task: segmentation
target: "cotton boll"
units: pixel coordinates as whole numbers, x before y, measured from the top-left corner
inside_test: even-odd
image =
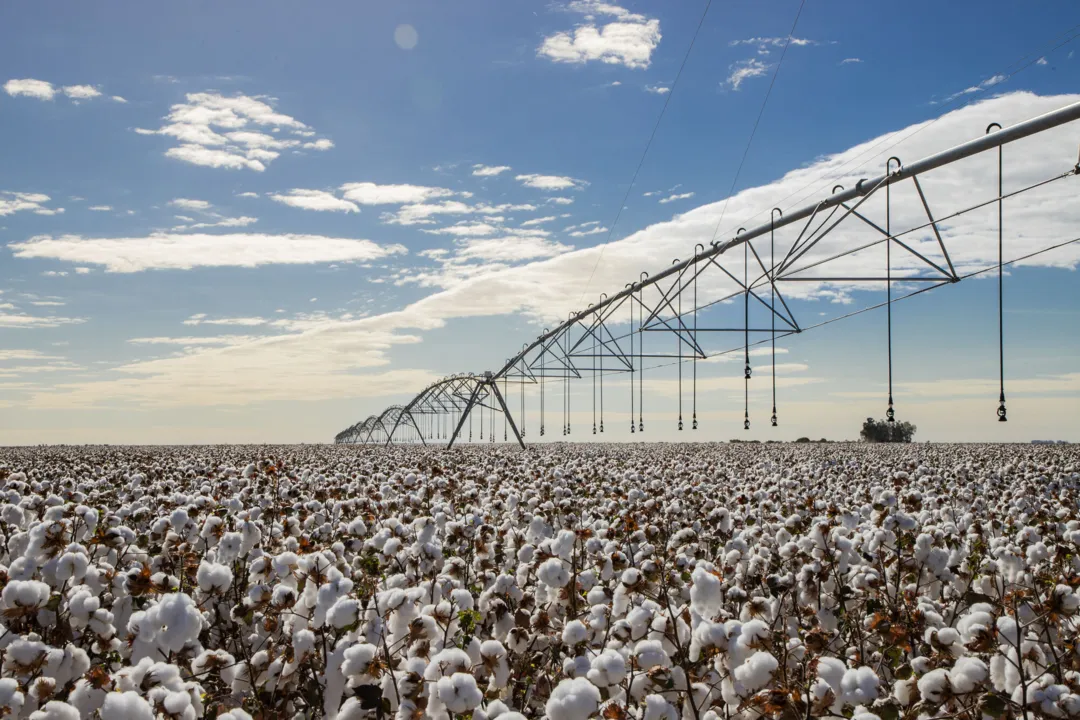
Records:
[[[588,636],[588,629],[581,621],[573,620],[566,624],[563,630],[562,637],[563,643],[569,646],[574,646],[587,640]]]
[[[591,660],[591,667],[587,674],[588,680],[598,687],[603,688],[620,684],[625,679],[628,670],[626,660],[617,650],[607,648]]]
[[[988,679],[989,671],[985,663],[980,659],[969,656],[965,656],[958,659],[948,674],[950,683],[954,691],[958,694],[965,694],[973,691]]]
[[[598,711],[601,697],[598,689],[586,679],[580,677],[561,681],[552,691],[545,707],[546,712],[549,717],[564,720],[587,720],[594,713]]]
[[[80,714],[78,709],[64,702],[58,701],[49,701],[40,709],[36,711],[29,716],[29,720],[80,720]]]
[[[699,566],[691,575],[691,583],[690,595],[692,608],[700,616],[709,619],[714,618],[720,611],[723,606],[722,580],[716,575]]]
[[[937,704],[941,703],[946,699],[950,689],[950,682],[948,672],[943,669],[937,669],[928,673],[918,680],[917,685],[922,701]]]
[[[737,684],[737,691],[741,685],[740,695],[746,695],[751,694],[765,687],[770,681],[779,664],[775,657],[766,652],[760,651],[750,656],[742,665],[736,667],[733,674]]]
[[[871,703],[877,699],[880,680],[872,668],[864,666],[854,669],[850,669],[845,672],[841,681],[841,699],[845,704],[862,705]]]
[[[470,674],[459,672],[439,679],[436,686],[436,692],[438,697],[451,713],[466,713],[477,707],[483,699],[483,695],[477,686],[475,678]]]
[[[11,678],[2,678],[0,681],[0,709],[7,708],[11,715],[17,717],[24,702],[24,697],[23,693],[19,692],[19,685],[17,681]]]
[[[228,566],[208,562],[203,558],[197,570],[196,579],[200,589],[204,592],[211,593],[223,593],[227,591],[233,580],[232,572]]]
[[[154,714],[149,704],[137,693],[133,691],[128,691],[121,693],[108,693],[101,709],[101,717],[118,720],[154,720]]]
[[[537,576],[539,580],[547,586],[553,588],[561,588],[567,585],[570,580],[570,573],[565,567],[563,562],[557,558],[550,558],[543,562],[537,570]]]
[[[679,714],[675,707],[662,696],[656,694],[652,694],[645,697],[645,711],[641,720],[680,720]]]

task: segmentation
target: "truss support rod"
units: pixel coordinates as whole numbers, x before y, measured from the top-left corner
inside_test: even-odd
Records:
[[[480,388],[481,384],[477,382],[474,386],[469,398],[468,402],[460,416],[459,421],[449,441],[447,448],[452,448],[474,404]]]
[[[494,381],[493,380],[491,387],[496,398],[503,411],[505,419],[509,422],[509,425],[515,436],[521,448],[525,449],[525,444],[521,436],[503,397]]]
[[[570,319],[535,340],[494,375],[500,377],[511,369],[513,365],[530,351],[579,321],[582,316],[600,311],[607,306],[640,291],[642,287],[653,284],[682,272],[691,265],[716,256],[744,242],[766,235],[771,231],[807,219],[817,210],[832,208],[865,195],[880,184],[889,185],[980,153],[1064,124],[1080,119],[1080,101],[987,135],[980,137],[910,164],[891,174],[872,179],[861,179],[854,188],[838,192],[819,202],[789,211],[782,218],[746,230],[725,243],[718,242],[701,252],[646,279],[631,284],[622,291],[581,312],[572,315]]]

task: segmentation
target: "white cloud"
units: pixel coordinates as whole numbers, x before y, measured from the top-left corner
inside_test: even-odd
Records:
[[[164,337],[166,336],[131,338],[127,342],[131,344],[142,345],[174,345],[187,347],[204,346],[233,345],[249,342],[257,338],[255,336],[241,335],[221,335],[201,337],[192,336],[180,337]]]
[[[649,68],[652,54],[661,40],[660,20],[633,13],[616,5],[590,0],[581,0],[569,4],[568,9],[585,15],[585,22],[568,31],[561,31],[544,38],[537,51],[538,56],[547,58],[555,62],[581,64],[591,61],[620,65],[633,69]],[[596,15],[611,16],[614,20],[598,25]]]
[[[179,144],[166,150],[165,156],[202,166],[231,169],[249,169],[261,172],[286,149],[303,148],[325,151],[334,145],[327,139],[308,141],[300,140],[314,134],[305,124],[290,116],[276,111],[266,98],[240,95],[228,97],[212,92],[186,94],[186,103],[173,104],[163,126],[156,130],[136,128],[137,134],[169,136]],[[262,133],[261,128],[269,128],[274,134]]]
[[[525,211],[536,211],[536,206],[529,204],[502,204],[493,206],[481,203],[472,205],[457,201],[444,201],[439,203],[405,205],[394,213],[384,213],[380,218],[387,224],[407,225],[434,224],[434,216],[447,214],[454,215],[477,214],[491,216],[506,212]]]
[[[665,204],[680,200],[687,199],[694,197],[695,193],[693,192],[686,192],[688,193],[673,194],[658,201],[662,204]]]
[[[574,203],[574,198],[570,197],[557,197],[550,197],[545,200],[545,204],[568,205]]]
[[[260,194],[253,192],[242,192],[237,194],[237,197],[250,198],[258,198]]]
[[[85,267],[76,267],[75,270],[76,274],[81,275],[88,274],[91,272],[91,268]]]
[[[455,254],[456,261],[481,260],[491,262],[509,263],[555,256],[570,251],[573,247],[554,241],[535,237],[507,236],[508,237],[478,239],[470,240],[460,245]]]
[[[204,211],[210,210],[213,206],[208,201],[195,199],[181,198],[177,198],[167,202],[170,206],[182,208],[187,210]]]
[[[670,92],[670,88],[665,86],[646,85],[645,88],[646,91],[652,93],[662,95],[666,94]]]
[[[102,266],[109,272],[129,273],[153,269],[190,269],[198,267],[255,267],[274,264],[306,264],[371,260],[407,251],[401,245],[380,245],[368,240],[292,234],[179,234],[161,233],[142,237],[86,238],[76,235],[54,237],[46,235],[33,237],[27,241],[12,243],[8,246],[17,258],[39,258]]]
[[[1048,60],[1044,57],[1040,57],[1036,62],[1037,65],[1044,66],[1048,64]]]
[[[183,321],[183,325],[192,326],[205,325],[228,326],[255,327],[265,325],[270,321],[260,317],[207,318],[206,313],[200,313],[190,316],[187,320]]]
[[[397,204],[401,205],[422,203],[432,199],[454,196],[454,192],[448,189],[404,184],[396,184],[380,185],[369,182],[357,182],[344,184],[340,188],[345,198],[363,205]]]
[[[176,226],[173,230],[181,231],[220,227],[236,228],[234,227],[246,227],[257,222],[257,218],[247,216],[235,217],[223,217],[214,215],[220,219],[215,222],[202,222],[184,226]]]
[[[40,215],[54,215],[64,213],[64,208],[48,208],[43,204],[51,201],[50,196],[39,193],[35,193],[0,191],[0,217],[23,211],[28,211]]]
[[[520,223],[522,227],[526,227],[535,226],[547,223],[555,220],[558,218],[555,216],[549,216],[545,217],[537,218]]]
[[[527,187],[549,191],[554,190],[576,189],[588,184],[584,181],[569,177],[563,176],[558,176],[534,174],[524,174],[518,175],[514,178]]]
[[[608,232],[608,228],[598,225],[588,230],[577,230],[570,233],[570,237],[582,237],[600,234]]]
[[[22,96],[35,98],[44,101],[53,99],[57,91],[52,84],[46,81],[31,79],[10,79],[3,86],[5,91],[12,97]]]
[[[116,95],[110,97],[112,101],[122,104],[127,104],[128,102],[126,99],[120,96]]]
[[[63,87],[63,91],[66,96],[74,100],[81,100],[90,99],[101,96],[101,92],[93,86],[89,85],[74,85]]]
[[[473,165],[472,175],[480,177],[489,177],[496,176],[512,169],[510,166],[487,166],[480,164]]]
[[[748,79],[765,75],[770,66],[756,58],[752,58],[732,64],[729,68],[729,75],[725,83],[736,91],[740,89],[741,84]]]
[[[10,313],[0,312],[0,327],[29,329],[50,328],[83,323],[85,319],[51,316],[37,316],[20,313]]]
[[[764,55],[769,53],[771,48],[780,48],[789,43],[788,39],[785,35],[784,37],[756,37],[731,41],[729,45],[733,47],[743,45],[751,45],[758,47],[758,53]],[[812,40],[792,37],[790,40],[790,47],[800,47],[818,45],[819,43]]]
[[[113,210],[112,206],[106,205],[95,205],[94,206],[90,206],[87,208],[91,211],[102,212],[107,212]]]
[[[475,237],[491,235],[501,231],[499,227],[486,223],[469,223],[446,227],[434,230],[426,230],[422,231],[432,234],[438,234],[451,235],[463,237]]]
[[[858,64],[864,62],[860,58],[854,57],[849,57],[851,58],[846,58],[840,62],[840,65],[851,64]]]
[[[270,194],[269,197],[274,201],[294,207],[317,211],[329,211],[360,212],[359,207],[353,202],[337,197],[329,192],[321,190],[299,189],[293,189],[284,194]]]

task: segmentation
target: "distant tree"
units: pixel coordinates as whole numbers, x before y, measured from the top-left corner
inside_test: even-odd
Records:
[[[875,420],[871,418],[866,418],[859,435],[864,442],[883,443],[911,443],[918,428],[909,422],[894,422],[890,423],[884,420]]]
[[[811,442],[809,438],[807,437],[800,437],[794,442],[799,443],[809,443]]]

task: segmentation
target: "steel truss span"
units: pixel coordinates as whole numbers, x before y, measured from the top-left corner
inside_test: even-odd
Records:
[[[647,370],[677,366],[679,389],[678,429],[698,429],[697,386],[699,362],[723,354],[742,353],[745,406],[743,428],[750,429],[749,388],[759,347],[771,359],[772,426],[779,425],[776,388],[776,340],[873,309],[884,309],[888,388],[886,419],[894,421],[892,306],[901,300],[989,272],[997,274],[997,322],[999,349],[998,421],[1007,421],[1004,379],[1004,267],[1079,240],[1080,236],[1066,238],[1020,257],[1005,258],[1008,201],[1026,194],[1052,191],[1075,197],[1080,165],[1075,154],[1049,160],[1045,174],[1005,190],[1006,145],[1080,119],[1080,102],[1005,128],[994,122],[973,140],[905,166],[898,157],[889,158],[882,176],[861,180],[852,188],[837,187],[821,202],[785,211],[774,207],[767,223],[739,231],[729,240],[696,245],[692,256],[631,282],[544,332],[493,372],[457,374],[430,384],[405,405],[394,405],[338,433],[336,444],[444,443],[450,448],[458,440],[514,441],[525,448],[526,387],[539,394],[539,437],[548,436],[546,420],[554,388],[563,437],[572,434],[570,381],[587,380],[592,386],[592,423],[586,434],[604,433],[604,379],[613,376],[629,376],[630,433],[644,433],[644,375]],[[788,301],[813,292],[839,292],[838,288],[885,291],[885,301],[815,325],[800,324]],[[951,192],[935,187],[935,172],[989,153],[989,177],[980,197],[974,184],[963,187],[961,205],[945,207]],[[985,234],[996,236],[996,261],[979,267],[953,260],[965,238],[956,228],[976,217]],[[716,350],[714,341],[729,336],[739,344]],[[689,386],[690,403],[684,408],[684,384]],[[1043,203],[1043,212],[1052,212],[1053,203]]]

